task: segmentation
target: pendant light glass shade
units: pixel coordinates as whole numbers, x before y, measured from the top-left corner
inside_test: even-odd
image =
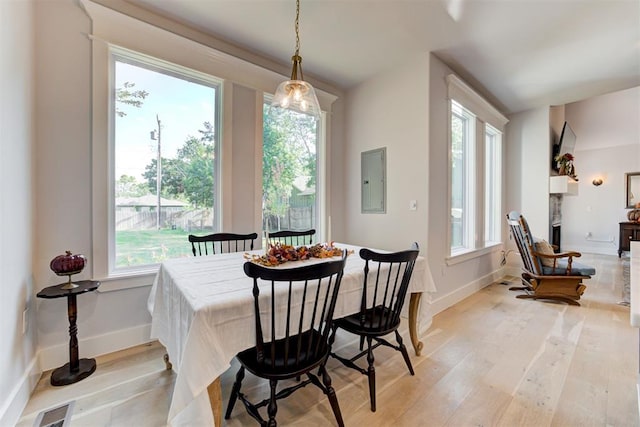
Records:
[[[287,109],[295,111],[300,113],[313,115],[318,121],[322,112],[314,89],[312,85],[292,74],[292,79],[282,82],[278,87],[272,101],[272,107]],[[294,71],[299,65],[296,66],[296,56],[294,56]]]
[[[304,80],[302,69],[302,58],[299,54],[299,0],[296,0],[296,19],[295,23],[296,43],[296,49],[295,53],[292,57],[292,68],[291,79],[283,82],[279,85],[272,100],[271,107],[286,109],[313,116],[318,121],[321,115],[321,109],[313,86]],[[298,71],[300,75],[298,79]]]

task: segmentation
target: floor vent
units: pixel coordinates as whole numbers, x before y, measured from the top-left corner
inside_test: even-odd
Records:
[[[34,427],[64,427],[69,426],[72,412],[75,401],[71,401],[60,406],[40,412],[34,424]]]

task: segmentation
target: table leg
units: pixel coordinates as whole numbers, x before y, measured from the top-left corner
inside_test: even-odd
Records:
[[[172,364],[169,357],[168,353],[165,353],[163,357],[164,363],[165,361],[165,366],[166,370],[171,371],[172,369]]]
[[[71,294],[67,296],[68,305],[69,333],[70,337],[69,346],[69,352],[70,362],[54,370],[52,373],[50,381],[53,386],[61,386],[75,383],[89,376],[95,371],[96,367],[95,359],[79,359],[79,353],[77,335],[77,315],[76,294]]]
[[[70,337],[69,346],[70,368],[71,371],[77,371],[79,368],[79,352],[77,336],[77,301],[75,293],[67,298],[68,306],[69,333]]]
[[[212,411],[214,420],[214,425],[218,427],[222,426],[222,403],[221,386],[220,377],[217,377],[207,388],[207,390]]]
[[[423,347],[423,343],[418,339],[418,328],[417,324],[418,320],[419,305],[422,293],[418,292],[411,293],[409,308],[409,329],[411,341],[415,352],[416,356],[420,356]]]

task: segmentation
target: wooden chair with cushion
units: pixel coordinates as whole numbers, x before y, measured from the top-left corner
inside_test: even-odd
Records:
[[[338,328],[360,336],[360,352],[351,358],[345,358],[332,352],[331,355],[346,366],[355,370],[368,377],[371,411],[376,411],[376,394],[375,389],[376,383],[373,350],[379,346],[384,345],[400,351],[411,375],[415,374],[406,348],[398,331],[401,312],[419,250],[418,244],[414,243],[409,250],[392,253],[380,253],[364,248],[360,250],[360,257],[365,260],[363,288],[360,312],[334,321],[331,343],[333,343]],[[353,362],[367,355],[368,368],[364,369]],[[397,345],[393,345],[382,337],[394,332]],[[363,349],[365,339],[368,347]]]
[[[254,242],[257,237],[257,233],[244,234],[226,233],[215,233],[204,236],[189,235],[188,239],[192,246],[192,251],[194,256],[244,251],[254,250]]]
[[[269,240],[269,244],[274,244],[279,243],[293,246],[310,245],[313,243],[313,237],[317,231],[314,228],[309,230],[299,231],[287,230],[283,230],[271,233],[268,234]]]
[[[525,290],[526,294],[518,295],[517,298],[523,298],[555,300],[565,302],[572,305],[580,305],[578,301],[586,288],[582,281],[589,278],[596,273],[595,268],[573,261],[582,255],[578,252],[570,252],[554,253],[553,248],[547,242],[535,240],[530,230],[526,219],[515,210],[507,214],[507,221],[521,256],[523,264],[523,271],[521,277],[523,286],[510,288],[510,290]]]
[[[325,262],[297,268],[282,269],[268,268],[249,262],[244,265],[245,274],[253,279],[256,345],[237,354],[236,358],[241,364],[231,391],[225,419],[229,419],[237,398],[243,402],[250,416],[264,426],[276,426],[277,400],[287,397],[297,390],[309,384],[317,386],[327,395],[338,425],[344,425],[336,394],[331,384],[331,379],[325,367],[330,351],[329,337],[335,305],[347,255],[345,250],[341,260]],[[270,393],[268,398],[253,404],[241,390],[242,381],[246,370],[260,378],[269,379]],[[292,386],[277,390],[278,381],[290,379],[300,379],[305,374],[307,380],[294,382]],[[264,420],[259,411],[263,406],[267,407],[268,421]],[[317,376],[313,371],[318,368]]]

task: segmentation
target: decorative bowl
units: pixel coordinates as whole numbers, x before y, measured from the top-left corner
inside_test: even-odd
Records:
[[[71,275],[79,273],[83,270],[86,264],[86,256],[79,254],[72,254],[72,252],[67,250],[65,254],[56,256],[50,263],[50,269],[59,276],[68,276],[70,281],[61,289],[72,289],[79,286],[71,282]]]

